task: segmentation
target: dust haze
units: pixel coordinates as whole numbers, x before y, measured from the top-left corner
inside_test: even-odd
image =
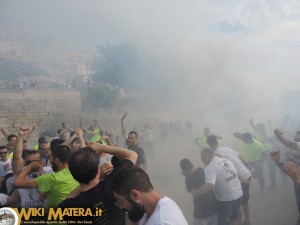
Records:
[[[234,118],[240,122],[253,116],[253,108],[260,108],[259,119],[276,118],[284,113],[284,109],[280,109],[280,96],[287,91],[296,89],[297,74],[299,46],[295,27],[299,21],[293,18],[289,19],[281,18],[289,13],[291,17],[296,13],[292,11],[293,4],[297,5],[297,1],[288,1],[284,4],[277,0],[275,6],[271,8],[271,3],[252,2],[236,3],[229,1],[223,3],[216,1],[137,1],[89,1],[84,3],[80,1],[5,1],[1,0],[0,21],[2,25],[10,25],[28,28],[50,37],[54,45],[74,49],[81,49],[96,51],[96,46],[108,43],[132,43],[137,46],[145,67],[144,74],[136,74],[137,79],[141,77],[148,77],[146,84],[142,83],[149,99],[147,106],[140,106],[165,111],[176,111],[181,118],[190,117],[196,119],[200,116],[206,120],[211,116],[229,119]],[[286,31],[292,33],[295,37],[285,35]],[[273,26],[280,21],[278,28]],[[282,4],[284,9],[278,8]],[[296,46],[291,50],[292,45]]]
[[[184,181],[178,166],[180,158],[185,156],[197,159],[199,150],[192,141],[204,127],[208,126],[215,132],[225,137],[222,144],[232,146],[234,141],[230,133],[250,130],[249,119],[254,118],[256,122],[264,122],[268,119],[272,119],[275,125],[279,124],[283,115],[297,113],[297,107],[286,110],[282,99],[288,93],[299,88],[300,43],[299,14],[300,3],[296,0],[278,1],[217,1],[194,0],[188,1],[171,0],[159,1],[133,0],[129,1],[123,0],[82,1],[76,0],[46,0],[10,1],[0,0],[0,25],[21,27],[32,29],[35,33],[48,36],[53,46],[96,52],[96,45],[130,43],[136,46],[141,58],[143,70],[131,79],[144,91],[137,93],[139,97],[122,110],[127,111],[131,120],[135,115],[146,118],[158,118],[162,121],[192,121],[194,130],[191,136],[185,135],[183,139],[179,137],[162,144],[159,140],[159,131],[157,127],[156,159],[153,165],[172,174],[170,180],[180,183],[180,191],[191,199],[185,200],[181,199],[170,191],[182,206],[188,203],[192,210],[191,196],[185,192]],[[178,190],[171,185],[164,184],[163,177],[159,185]],[[153,170],[157,180],[161,178],[158,170]],[[200,158],[193,162],[200,166]],[[158,151],[164,151],[161,158]],[[179,139],[180,145],[173,144]]]

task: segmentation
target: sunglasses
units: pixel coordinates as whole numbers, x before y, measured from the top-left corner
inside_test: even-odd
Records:
[[[41,162],[38,160],[28,160],[26,161],[25,162],[25,166],[27,166],[33,162]]]
[[[0,152],[0,155],[6,155],[8,153],[6,152]]]

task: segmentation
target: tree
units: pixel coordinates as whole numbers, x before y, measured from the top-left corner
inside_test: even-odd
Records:
[[[96,58],[94,62],[94,69],[95,73],[93,77],[93,81],[98,82],[107,82],[111,84],[126,88],[130,87],[132,81],[137,72],[139,65],[139,59],[138,54],[134,45],[125,43],[118,45],[107,44],[97,48],[97,54]]]
[[[119,93],[117,89],[115,89],[111,90],[100,84],[96,84],[81,92],[82,97],[83,107],[91,107],[95,108],[99,107],[110,108],[118,101]]]

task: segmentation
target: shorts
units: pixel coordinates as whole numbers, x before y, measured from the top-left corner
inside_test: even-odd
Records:
[[[231,223],[231,221],[233,221],[237,220],[239,213],[242,197],[238,198],[238,199],[230,201],[218,201],[217,208],[217,215],[218,225],[230,225]]]

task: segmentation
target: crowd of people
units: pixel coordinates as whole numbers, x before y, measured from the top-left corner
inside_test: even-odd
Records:
[[[1,129],[2,134],[6,137],[7,143],[0,146],[0,201],[1,207],[39,208],[81,208],[90,209],[93,213],[101,208],[102,216],[94,216],[76,217],[75,220],[81,220],[90,221],[94,224],[128,225],[139,224],[153,225],[161,224],[184,225],[188,223],[180,208],[175,201],[156,190],[152,184],[148,172],[148,158],[152,160],[158,157],[154,144],[153,127],[149,124],[145,124],[141,129],[133,128],[129,133],[126,129],[126,122],[127,114],[125,113],[120,120],[121,134],[124,142],[109,129],[104,129],[95,119],[86,130],[82,128],[82,121],[79,128],[73,129],[63,123],[61,128],[56,131],[57,137],[38,137],[38,143],[30,149],[27,142],[36,127],[24,126],[20,127],[17,134],[11,134],[7,129]],[[207,126],[193,142],[200,148],[199,155],[205,168],[194,166],[190,159],[184,157],[180,162],[181,173],[185,176],[186,190],[192,194],[194,207],[193,220],[194,225],[251,225],[250,208],[248,203],[251,183],[257,180],[261,192],[276,190],[276,171],[279,167],[285,180],[289,176],[294,181],[295,196],[300,214],[300,172],[298,168],[300,160],[300,132],[296,131],[294,139],[285,134],[282,129],[273,129],[270,122],[256,124],[251,118],[250,122],[253,132],[234,132],[232,136],[243,142],[244,147],[241,153],[230,147],[220,145],[221,135],[213,133]],[[270,187],[266,188],[265,183],[264,164],[268,164],[270,180]],[[65,216],[64,220],[74,220],[74,217]],[[191,124],[186,123],[187,133],[191,128]]]
[[[64,124],[62,129],[57,129],[57,137],[39,137],[37,145],[32,149],[28,149],[26,139],[32,134],[34,127],[24,126],[20,127],[17,135],[11,135],[5,128],[0,131],[6,136],[8,143],[0,148],[1,161],[0,166],[1,188],[0,202],[2,206],[26,208],[83,208],[92,210],[93,212],[101,210],[102,214],[98,217],[93,216],[87,217],[71,217],[65,216],[63,220],[80,220],[89,221],[93,224],[135,224],[143,220],[143,224],[157,224],[163,222],[174,221],[174,224],[183,225],[188,223],[177,204],[172,200],[156,191],[153,186],[147,173],[147,163],[145,151],[138,143],[138,135],[136,131],[127,132],[125,126],[126,113],[121,120],[122,133],[127,148],[119,147],[119,138],[109,130],[104,130],[96,120],[86,130],[79,128],[73,129]],[[151,133],[146,125],[144,132],[144,143],[149,145]],[[177,215],[176,221],[173,213]]]
[[[241,225],[251,225],[250,210],[248,203],[250,184],[257,179],[261,193],[267,193],[276,189],[276,175],[277,168],[280,168],[281,176],[285,182],[288,176],[294,181],[295,197],[297,202],[299,215],[300,215],[300,193],[299,189],[300,176],[299,165],[300,141],[299,137],[300,133],[294,123],[289,123],[286,117],[284,121],[281,125],[289,132],[283,133],[283,129],[274,129],[271,122],[255,124],[252,118],[249,122],[254,132],[234,132],[233,136],[243,142],[243,149],[241,154],[229,147],[219,146],[218,140],[223,138],[219,135],[214,134],[207,126],[194,141],[201,149],[201,158],[204,165],[204,169],[200,167],[196,168],[189,159],[185,158],[181,160],[180,167],[184,176],[187,190],[193,195],[194,203],[194,225],[207,224],[212,224],[225,225],[230,224]],[[265,180],[264,165],[268,165],[270,185],[267,189],[265,186]],[[216,203],[212,208],[210,205],[211,201]],[[296,133],[293,139],[289,133]],[[213,197],[208,198],[210,193],[214,193]],[[300,225],[300,216],[296,224]],[[214,196],[216,201],[212,200]],[[202,214],[199,212],[202,208]],[[293,125],[289,127],[288,124]]]

